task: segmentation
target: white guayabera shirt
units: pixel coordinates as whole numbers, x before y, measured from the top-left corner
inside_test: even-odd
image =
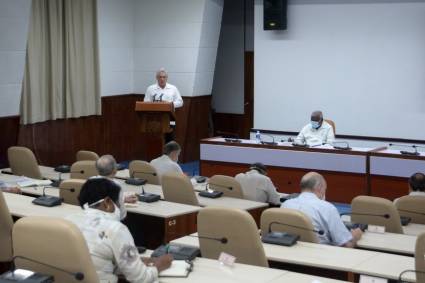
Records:
[[[156,101],[173,102],[174,106],[174,108],[178,108],[183,106],[183,100],[178,90],[174,85],[166,83],[165,87],[161,88],[158,84],[154,84],[148,87],[145,93],[145,96],[144,101],[148,102],[151,101]]]
[[[118,282],[117,274],[123,274],[128,281],[134,283],[144,283],[157,282],[158,278],[158,272],[156,267],[147,267],[140,258],[132,236],[126,226],[113,218],[113,213],[109,213],[96,209],[87,208],[83,212],[66,218],[78,226],[86,240],[94,265],[101,283],[114,283]]]
[[[330,125],[325,121],[324,121],[319,129],[316,129],[312,128],[311,124],[309,124],[303,127],[301,131],[296,138],[296,141],[305,143],[311,146],[312,145],[318,145],[324,143],[332,143],[335,139],[335,137],[332,126]]]

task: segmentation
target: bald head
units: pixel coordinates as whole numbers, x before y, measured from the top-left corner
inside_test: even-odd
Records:
[[[324,198],[326,191],[327,185],[326,181],[323,176],[315,172],[309,172],[302,177],[300,184],[301,191],[303,192],[307,191],[316,194],[319,198],[324,199]]]
[[[112,155],[102,155],[96,162],[96,167],[98,171],[99,175],[106,177],[111,177],[115,175],[116,169],[117,166],[116,161]]]

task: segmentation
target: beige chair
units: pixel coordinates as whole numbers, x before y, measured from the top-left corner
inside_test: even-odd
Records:
[[[352,200],[351,204],[352,208],[351,222],[356,223],[369,224],[374,225],[385,226],[387,232],[403,234],[403,231],[401,223],[400,216],[393,202],[383,198],[368,196],[358,196]],[[356,213],[361,214],[386,215],[390,216],[387,218],[379,216],[363,215],[355,215]]]
[[[13,220],[6,203],[4,197],[3,193],[0,189],[0,262],[8,262],[12,261],[13,254],[12,251],[12,236]]]
[[[336,129],[335,122],[333,120],[325,119],[324,119],[326,122],[332,126],[334,134],[336,135]]]
[[[82,150],[81,150],[76,153],[76,161],[97,161],[99,158],[98,154],[92,151]]]
[[[64,219],[49,217],[40,217],[33,216],[22,218],[15,223],[13,230],[13,242],[14,256],[22,256],[66,270],[70,272],[80,272],[84,274],[84,280],[78,281],[73,277],[65,273],[52,268],[22,259],[16,259],[16,266],[19,268],[33,270],[41,273],[53,275],[56,282],[70,283],[75,282],[98,283],[99,280],[93,263],[85,240],[80,230],[72,223]]]
[[[398,211],[401,216],[410,217],[412,223],[425,224],[425,197],[421,196],[403,196],[397,200],[395,204]]]
[[[149,163],[145,161],[135,160],[131,162],[130,161],[129,168],[130,177],[135,178],[139,178],[147,180],[147,183],[152,184],[158,185],[160,184],[159,177],[157,173],[155,168]]]
[[[209,188],[214,190],[223,192],[223,196],[230,197],[243,199],[244,197],[242,189],[240,183],[233,177],[222,175],[215,175],[210,178],[209,178],[208,182]]]
[[[318,243],[318,238],[316,232],[313,231],[314,227],[310,218],[302,212],[297,210],[285,208],[271,208],[264,211],[261,216],[261,231],[263,235],[272,231],[284,232],[301,236],[300,237],[300,241],[307,242]],[[305,229],[302,229],[283,225],[281,224],[284,224],[301,227]]]
[[[8,158],[9,164],[13,174],[20,176],[24,176],[36,179],[43,179],[38,163],[33,152],[29,149],[25,147],[14,146],[9,148],[8,149]]]
[[[63,198],[63,202],[74,205],[80,205],[78,198],[79,195],[82,187],[86,181],[87,180],[77,179],[69,179],[61,182],[60,187],[59,194],[60,192],[60,197]]]
[[[236,257],[236,262],[246,264],[268,267],[268,263],[256,224],[252,216],[244,210],[228,208],[209,207],[203,209],[198,213],[197,220],[198,233],[200,237],[206,237],[220,239],[224,238],[228,240],[225,244],[217,240],[199,238],[201,252],[202,256],[211,259],[218,259],[221,251]]]
[[[174,173],[167,173],[162,176],[162,187],[164,199],[167,201],[185,204],[199,206],[199,203],[192,184],[188,177],[183,174],[172,172]]]
[[[425,233],[422,233],[417,237],[415,249],[415,270],[418,271],[416,275],[416,282],[425,282]]]
[[[97,176],[98,172],[96,168],[95,161],[78,161],[73,164],[72,165],[70,171],[70,178],[73,179],[87,179],[93,176]]]

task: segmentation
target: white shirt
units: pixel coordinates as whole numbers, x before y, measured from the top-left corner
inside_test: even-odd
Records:
[[[178,90],[174,85],[166,83],[165,87],[161,88],[158,84],[154,84],[148,87],[145,93],[144,101],[148,102],[155,101],[160,101],[173,102],[174,106],[174,108],[178,108],[183,106],[183,100]]]
[[[141,283],[154,282],[158,280],[158,272],[156,267],[147,267],[141,260],[133,238],[126,226],[113,218],[113,213],[109,213],[96,209],[87,208],[84,212],[67,217],[67,219],[74,223],[81,231],[85,239],[99,278],[101,283],[113,283],[118,282],[117,273],[123,274],[129,282],[136,283]]]
[[[162,175],[172,172],[179,173],[183,173],[182,169],[181,168],[177,163],[172,160],[171,160],[169,156],[165,154],[153,160],[149,163],[156,169],[159,179],[161,180]]]
[[[425,197],[425,192],[419,191],[411,191],[409,194],[409,196],[418,196]],[[394,199],[393,203],[395,204],[400,198],[396,198],[398,199]]]
[[[316,129],[312,128],[311,124],[310,123],[303,127],[296,139],[296,141],[302,142],[307,144],[311,146],[312,145],[318,145],[324,143],[332,143],[335,139],[335,137],[332,126],[330,125],[325,121],[324,120],[320,128]]]
[[[244,196],[244,198],[251,200],[260,202],[276,204],[280,204],[280,197],[277,192],[270,178],[264,175],[260,174],[257,170],[253,169],[245,173],[236,174],[235,178],[241,185]]]
[[[297,198],[291,199],[284,202],[281,207],[299,210],[311,218],[314,228],[319,231],[321,230],[325,233],[322,235],[317,234],[320,244],[329,244],[337,246],[342,246],[351,240],[352,240],[352,234],[345,226],[335,206],[328,202],[320,199],[313,193],[309,192],[302,192]]]

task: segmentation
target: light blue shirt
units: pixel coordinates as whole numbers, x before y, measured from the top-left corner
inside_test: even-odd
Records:
[[[337,246],[341,246],[352,240],[352,234],[343,223],[339,214],[335,206],[328,202],[320,199],[313,193],[309,192],[303,192],[296,198],[285,201],[281,207],[299,210],[311,218],[313,225],[316,230],[321,230],[325,233],[322,235],[317,234],[320,244],[328,244]]]

